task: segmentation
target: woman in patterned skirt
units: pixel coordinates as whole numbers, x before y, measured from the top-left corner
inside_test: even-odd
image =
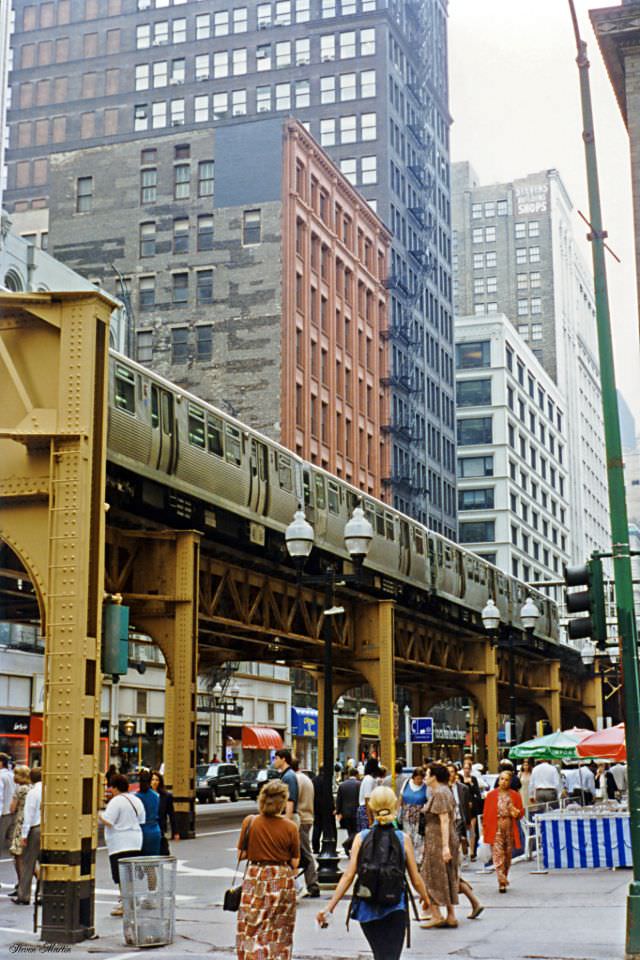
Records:
[[[288,795],[287,785],[278,780],[266,782],[258,797],[259,815],[244,818],[238,843],[238,858],[248,860],[237,923],[236,947],[238,960],[291,960],[293,936],[296,916],[296,893],[294,883],[294,873],[299,863],[300,854],[299,835],[295,824],[284,816]]]
[[[518,847],[520,842],[517,822],[524,814],[523,802],[519,792],[511,788],[511,772],[503,771],[500,775],[497,788],[490,791],[485,798],[483,825],[484,842],[491,845],[494,865],[500,893],[506,893],[509,884],[508,877],[513,847]]]
[[[452,793],[448,785],[449,775],[447,767],[439,763],[433,763],[427,768],[426,781],[430,796],[424,808],[425,820],[424,853],[422,868],[423,879],[432,904],[431,919],[420,925],[426,928],[447,926],[457,927],[455,907],[458,903],[459,881],[459,842],[455,827],[455,805]],[[441,907],[446,909],[446,918],[439,912]]]
[[[9,834],[9,851],[13,855],[17,881],[14,893],[17,895],[21,872],[21,861],[25,848],[22,844],[22,829],[24,818],[24,807],[27,794],[31,788],[30,771],[28,766],[18,764],[13,770],[15,788],[9,811],[15,816]]]

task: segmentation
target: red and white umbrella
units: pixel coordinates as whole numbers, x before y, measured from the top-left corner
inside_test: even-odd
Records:
[[[593,757],[610,760],[623,761],[627,760],[624,723],[593,733],[577,744],[577,751],[580,756],[587,757]]]
[[[564,735],[570,737],[579,743],[586,739],[588,737],[593,735],[594,731],[589,729],[574,727],[563,731]]]

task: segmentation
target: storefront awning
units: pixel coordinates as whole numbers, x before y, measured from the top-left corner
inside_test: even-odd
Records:
[[[268,727],[242,726],[242,745],[243,749],[258,749],[262,750],[281,749],[284,745],[281,737],[277,731]]]

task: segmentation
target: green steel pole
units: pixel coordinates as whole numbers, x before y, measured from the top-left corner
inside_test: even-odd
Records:
[[[629,887],[627,907],[626,956],[640,958],[640,691],[638,667],[637,638],[622,454],[607,284],[604,241],[606,237],[602,224],[598,174],[586,44],[580,38],[573,0],[569,0],[577,41],[585,152],[589,200],[596,311],[607,468],[618,629],[621,640],[624,680],[626,741],[628,762],[629,805],[633,862],[633,880]]]

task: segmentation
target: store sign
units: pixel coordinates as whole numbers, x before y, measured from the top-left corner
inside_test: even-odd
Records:
[[[376,737],[380,737],[380,717],[373,715],[365,715],[360,718],[360,730],[361,736]]]
[[[100,725],[100,738],[109,738],[109,720],[101,720]]]
[[[466,730],[458,728],[453,728],[445,725],[435,727],[435,739],[439,741],[465,741],[467,734]]]
[[[29,716],[0,715],[0,734],[18,734],[27,735],[29,731],[30,720]]]
[[[349,721],[343,719],[339,719],[337,726],[337,733],[338,739],[349,739],[351,735],[351,725]]]
[[[146,736],[154,738],[162,738],[164,733],[164,722],[146,722]]]
[[[313,708],[291,707],[291,726],[293,736],[302,737],[317,738],[318,734],[318,711]]]
[[[530,214],[546,213],[548,206],[548,198],[549,186],[545,183],[531,184],[524,186],[516,186],[514,190],[516,201],[516,213],[520,216]]]

